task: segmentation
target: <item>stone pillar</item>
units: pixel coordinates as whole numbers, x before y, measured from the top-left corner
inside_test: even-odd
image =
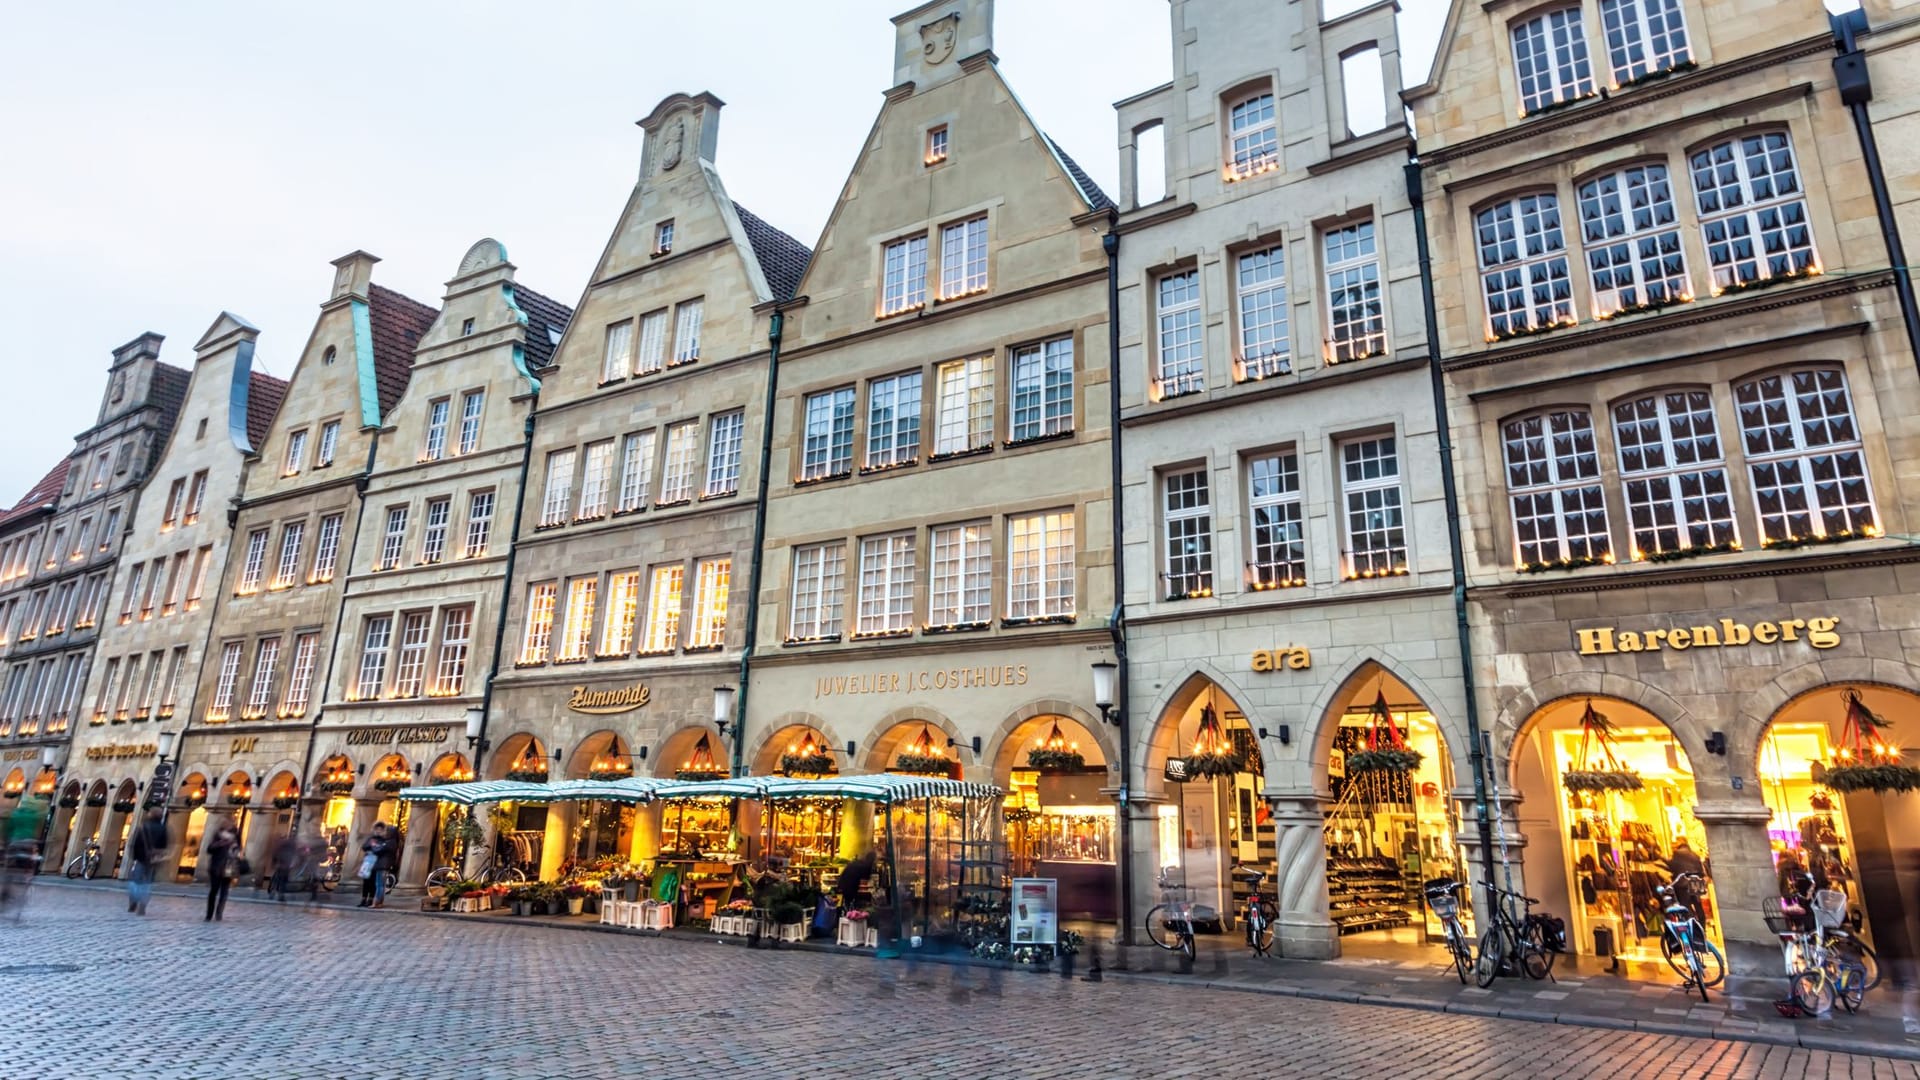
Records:
[[[561,865],[570,855],[571,836],[576,804],[569,802],[549,804],[546,821],[539,872],[537,876],[541,880],[550,880],[557,877]]]
[[[1693,807],[1694,816],[1705,826],[1716,914],[1719,919],[1729,975],[1726,989],[1731,993],[1777,992],[1781,970],[1779,939],[1766,927],[1761,911],[1765,901],[1777,895],[1776,876],[1766,828],[1772,814],[1759,797],[1746,799],[1704,802]]]
[[[416,803],[409,809],[397,873],[396,890],[410,891],[421,887],[427,876],[435,867],[433,846],[438,824],[438,803]]]
[[[243,850],[253,869],[253,875],[248,879],[241,879],[237,884],[246,885],[271,876],[270,855],[275,840],[280,831],[278,814],[269,803],[264,807],[250,807],[247,812],[247,828]]]
[[[1527,840],[1520,826],[1517,809],[1522,799],[1514,793],[1503,791],[1499,796],[1488,795],[1488,808],[1494,845],[1489,856],[1494,869],[1493,885],[1523,893],[1527,891],[1525,858]],[[1485,921],[1479,914],[1489,899],[1485,867],[1489,858],[1483,855],[1477,819],[1474,814],[1471,790],[1454,792],[1453,796],[1458,806],[1456,839],[1464,863],[1462,870],[1471,887],[1471,900],[1475,914],[1473,929],[1476,934],[1485,929]],[[1558,873],[1558,868],[1547,867],[1541,873]],[[1570,913],[1550,912],[1565,917]]]
[[[838,851],[838,858],[849,861],[861,854],[872,849],[874,845],[874,804],[861,800],[848,799],[843,801]]]
[[[663,801],[637,805],[631,836],[631,843],[628,855],[629,862],[637,863],[653,859],[660,851],[661,821],[666,805]]]
[[[1124,966],[1131,966],[1125,946],[1142,950],[1136,959],[1140,965],[1152,963],[1155,950],[1145,935],[1145,916],[1160,899],[1158,882],[1163,860],[1158,844],[1158,809],[1170,801],[1165,795],[1144,795],[1136,789],[1131,792],[1128,804],[1119,810],[1117,848],[1124,847],[1125,856],[1131,856],[1133,904],[1132,919],[1125,925],[1116,927],[1115,943],[1123,947],[1116,959]],[[1116,865],[1117,889],[1124,890],[1128,885]],[[1103,794],[1118,795],[1118,789],[1103,789]],[[1124,921],[1126,907],[1120,904],[1119,913]]]
[[[64,861],[55,866],[55,854],[65,852],[79,809],[62,809],[55,803],[50,806],[51,824],[43,850],[45,854],[41,869],[41,873],[57,873],[64,869]]]
[[[1276,845],[1276,880],[1269,895],[1277,896],[1278,907],[1275,934],[1280,956],[1292,959],[1331,959],[1341,954],[1338,929],[1330,918],[1326,872],[1324,799],[1315,793],[1267,796],[1273,811]]]

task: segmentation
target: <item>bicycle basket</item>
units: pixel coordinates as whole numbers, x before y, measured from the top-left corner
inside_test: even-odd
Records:
[[[1816,891],[1813,898],[1812,909],[1817,925],[1824,929],[1833,929],[1842,927],[1846,923],[1848,904],[1845,894],[1836,890],[1824,889]]]
[[[1436,895],[1430,894],[1428,899],[1430,907],[1435,914],[1442,917],[1452,917],[1458,913],[1458,900],[1451,895],[1445,894]]]

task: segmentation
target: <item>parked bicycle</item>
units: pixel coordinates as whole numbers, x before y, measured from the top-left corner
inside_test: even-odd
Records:
[[[1656,887],[1655,892],[1662,905],[1664,927],[1661,942],[1662,952],[1670,966],[1682,977],[1684,990],[1698,990],[1703,1002],[1708,1001],[1708,990],[1724,981],[1726,973],[1725,962],[1720,950],[1709,940],[1699,913],[1698,901],[1705,891],[1705,881],[1698,873],[1680,873],[1667,884]]]
[[[519,867],[499,860],[493,849],[475,844],[467,860],[471,864],[476,857],[480,857],[480,864],[468,879],[486,884],[518,884],[526,881],[526,874]],[[425,883],[430,887],[442,887],[464,878],[457,865],[449,864],[438,867],[429,873]]]
[[[1464,887],[1461,882],[1445,878],[1428,880],[1424,887],[1428,906],[1441,921],[1445,932],[1445,941],[1460,982],[1466,985],[1474,963],[1472,943],[1459,916],[1460,894]]]
[[[84,878],[91,880],[98,876],[102,862],[102,851],[97,839],[89,839],[82,854],[69,861],[64,870],[65,876],[70,879]]]
[[[1489,889],[1497,898],[1475,960],[1476,985],[1489,988],[1503,971],[1516,971],[1536,980],[1550,978],[1555,953],[1564,947],[1564,928],[1554,929],[1556,920],[1544,915],[1536,915],[1530,910],[1540,900],[1489,885]],[[1526,905],[1523,917],[1515,918],[1511,907],[1516,902]]]
[[[1193,889],[1174,877],[1175,867],[1165,867],[1162,871],[1158,881],[1161,899],[1146,915],[1146,929],[1149,939],[1159,948],[1182,953],[1189,962],[1195,957]]]
[[[1250,891],[1242,916],[1248,943],[1255,957],[1270,957],[1274,934],[1273,923],[1278,914],[1277,905],[1266,900],[1260,892],[1260,885],[1268,875],[1265,871],[1249,866],[1241,865],[1234,868],[1233,875],[1248,882]]]
[[[1789,978],[1789,1000],[1780,1004],[1784,1011],[1796,1008],[1816,1015],[1828,1012],[1837,1001],[1849,1013],[1857,1011],[1878,975],[1877,965],[1871,976],[1855,950],[1867,948],[1846,929],[1848,904],[1845,893],[1830,889],[1817,891],[1804,907],[1798,900],[1775,901],[1763,914],[1768,925],[1782,941],[1784,967]]]

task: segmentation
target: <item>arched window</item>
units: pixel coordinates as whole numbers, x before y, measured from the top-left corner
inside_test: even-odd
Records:
[[[1769,278],[1819,273],[1818,259],[1812,243],[1807,207],[1789,136],[1785,132],[1773,131],[1740,136],[1698,149],[1688,157],[1693,186],[1716,293]]]
[[[1475,219],[1475,237],[1485,296],[1489,340],[1499,340],[1575,321],[1568,261],[1556,196],[1548,191],[1506,199],[1479,210]]]
[[[1765,544],[1844,535],[1878,535],[1878,527],[1860,438],[1844,373],[1837,368],[1810,368],[1769,374],[1735,386],[1735,400]]]
[[[1592,95],[1594,90],[1580,7],[1576,5],[1545,12],[1511,27],[1512,50],[1520,99],[1520,114],[1524,116],[1557,104]]]
[[[1691,300],[1693,296],[1686,269],[1667,166],[1649,162],[1591,178],[1579,187],[1578,204],[1596,317],[1606,318],[1619,313]]]
[[[1522,566],[1571,560],[1610,561],[1611,549],[1591,414],[1582,408],[1538,413],[1510,420],[1503,427],[1504,453],[1515,534],[1517,560]]]
[[[1692,62],[1680,0],[1601,0],[1600,10],[1614,82],[1623,85]]]
[[[1632,529],[1634,558],[1690,548],[1731,544],[1737,539],[1726,470],[1710,395],[1702,389],[1657,392],[1616,404],[1613,409],[1614,432]]]
[[[1262,86],[1259,90],[1232,101],[1228,110],[1230,146],[1229,150],[1228,175],[1230,179],[1239,179],[1276,168],[1278,164],[1277,127],[1275,117],[1275,97],[1269,88]]]

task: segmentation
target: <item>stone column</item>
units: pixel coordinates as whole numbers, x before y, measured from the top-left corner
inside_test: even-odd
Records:
[[[576,803],[549,803],[542,846],[541,863],[537,877],[542,881],[557,878],[561,864],[570,856],[571,835]]]
[[[661,802],[637,805],[627,860],[636,863],[652,859],[660,850],[661,820],[666,804]]]
[[[416,803],[409,809],[397,873],[396,890],[410,892],[421,887],[429,873],[435,868],[434,845],[438,822],[438,803]]]
[[[1273,809],[1273,824],[1276,833],[1276,880],[1269,895],[1277,895],[1279,914],[1274,928],[1279,955],[1292,959],[1330,959],[1340,955],[1339,930],[1329,917],[1326,867],[1324,798],[1314,793],[1266,796]]]
[[[874,847],[874,804],[862,800],[848,799],[843,801],[838,853],[839,858],[849,861]]]
[[[1459,790],[1452,795],[1458,807],[1456,840],[1464,863],[1462,871],[1472,888],[1471,899],[1476,916],[1473,928],[1477,934],[1485,928],[1485,920],[1478,915],[1488,901],[1485,865],[1490,860],[1494,868],[1493,885],[1523,893],[1527,892],[1525,859],[1527,840],[1520,827],[1517,809],[1522,800],[1517,794],[1503,790],[1499,796],[1488,795],[1488,809],[1494,846],[1489,856],[1484,856],[1470,790]],[[1547,868],[1540,872],[1555,873],[1557,868]]]
[[[64,861],[55,866],[55,854],[64,852],[70,838],[73,824],[79,811],[75,809],[61,809],[56,802],[50,805],[51,823],[46,842],[43,849],[45,854],[41,869],[41,873],[57,873],[64,869]]]
[[[1772,814],[1759,797],[1749,799],[1719,800],[1697,804],[1692,811],[1706,829],[1715,911],[1720,924],[1729,975],[1727,990],[1738,993],[1775,992],[1782,971],[1779,940],[1766,926],[1761,913],[1763,902],[1777,895],[1776,877],[1766,828]]]

